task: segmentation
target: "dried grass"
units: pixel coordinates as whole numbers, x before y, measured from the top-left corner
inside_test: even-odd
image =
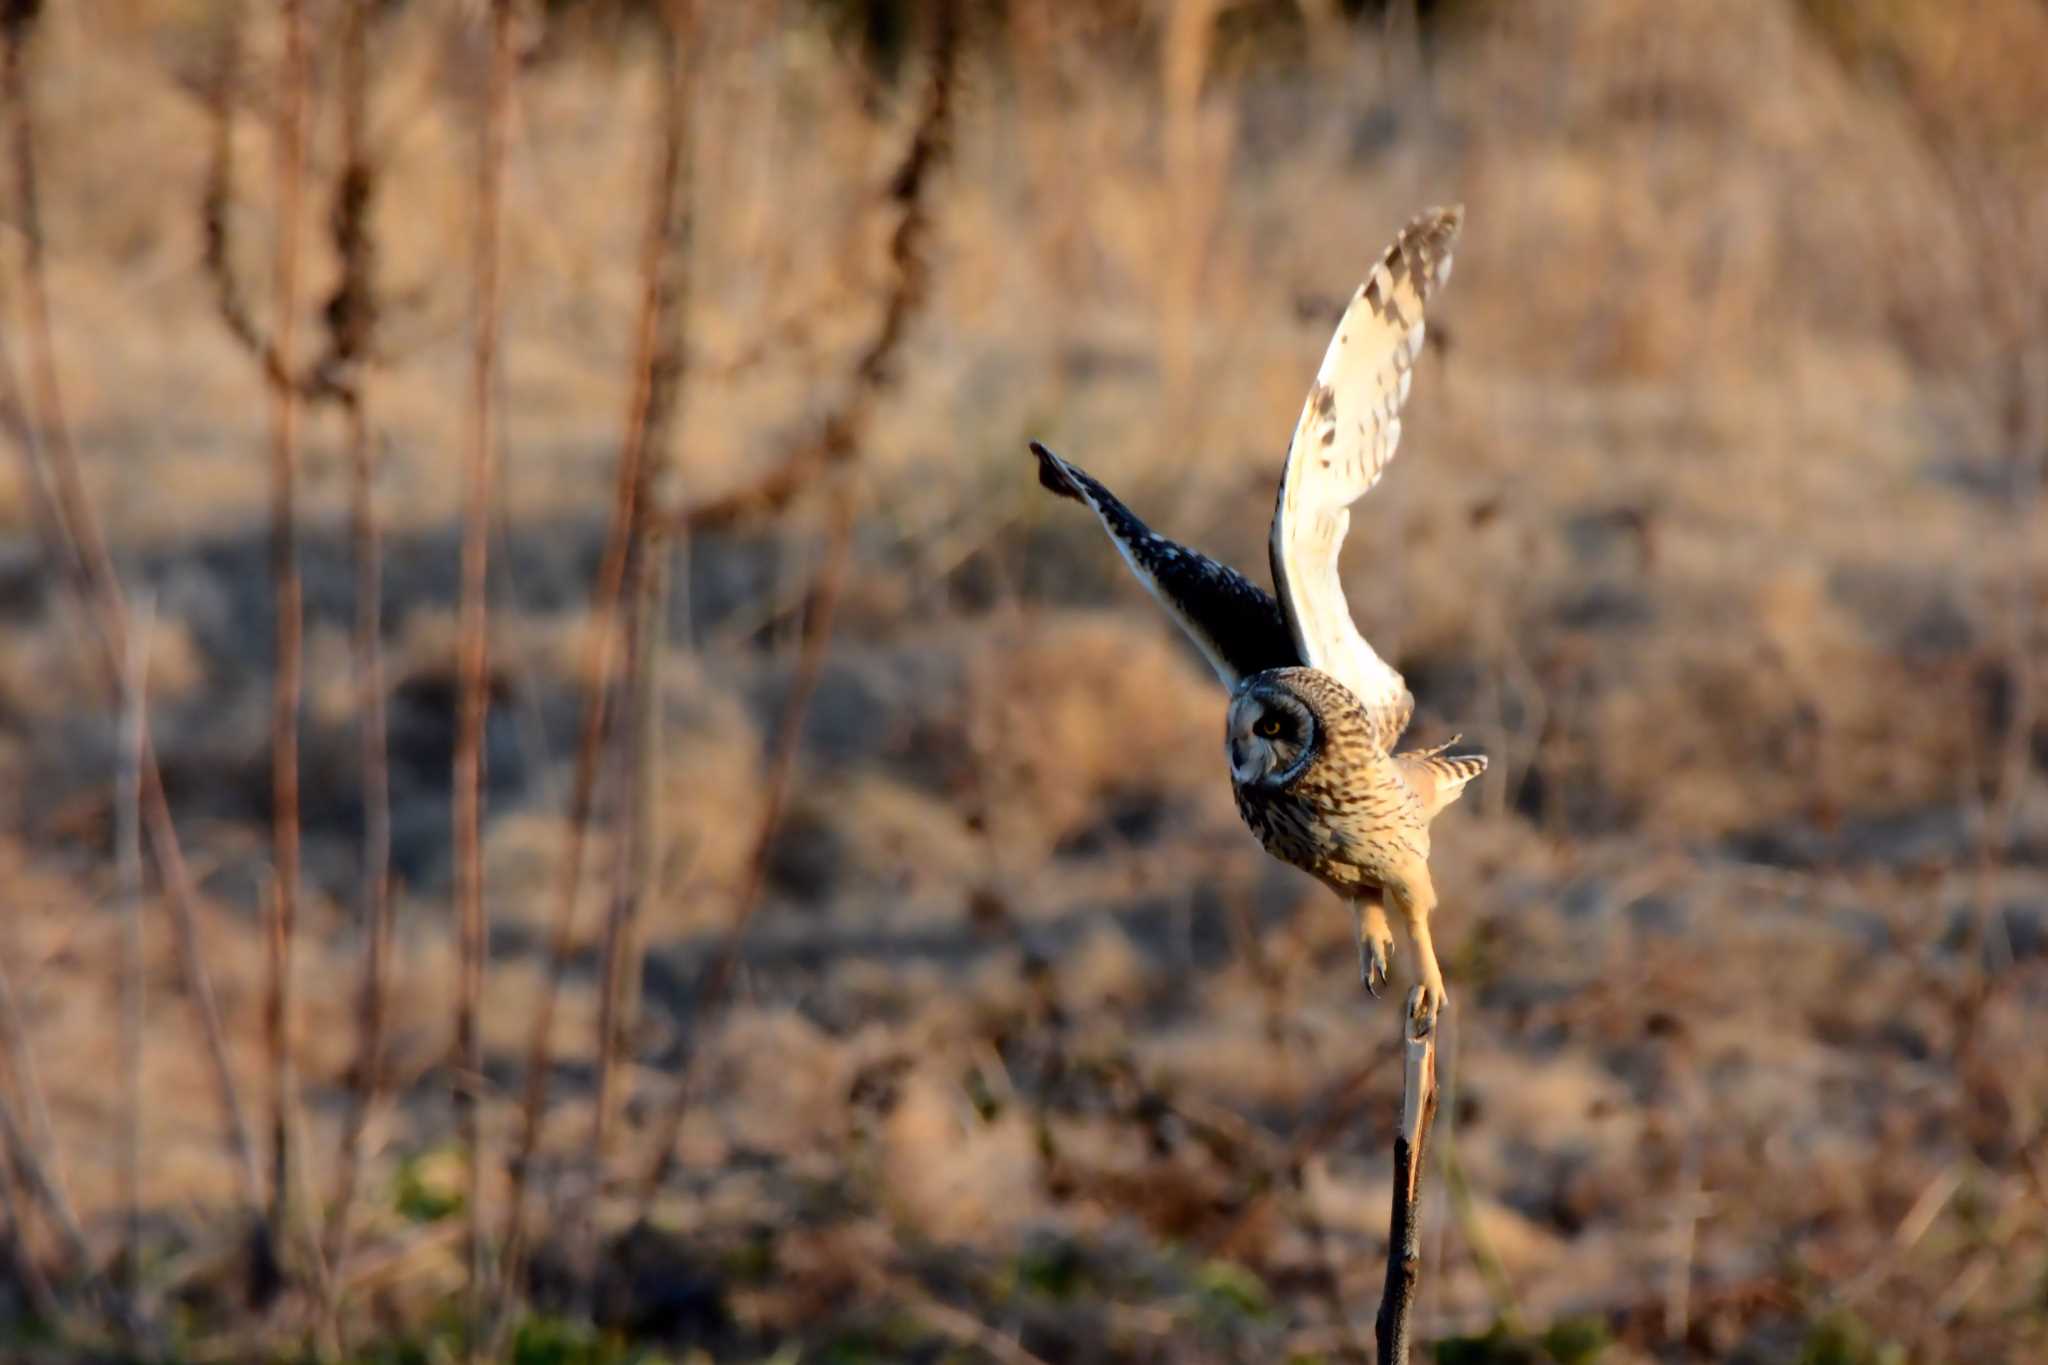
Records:
[[[499,469],[481,725],[456,508],[474,509],[473,203],[486,30],[415,6],[375,24],[363,90],[333,74],[346,152],[314,139],[304,179],[336,217],[310,230],[296,372],[278,354],[276,103],[285,50],[279,15],[252,9],[222,136],[213,19],[146,4],[48,13],[11,69],[14,201],[2,434],[23,454],[0,508],[44,547],[36,565],[0,553],[0,771],[8,776],[6,969],[48,1124],[9,1060],[8,1300],[93,1341],[111,1320],[88,1268],[140,1245],[139,1299],[184,1355],[453,1346],[430,1325],[461,1299],[479,1243],[501,1271],[507,1351],[588,1313],[676,1353],[1218,1360],[1353,1355],[1383,1266],[1397,1077],[1388,1018],[1356,1002],[1342,916],[1244,840],[1214,768],[1215,691],[1092,536],[1040,505],[1017,438],[1051,425],[1164,530],[1256,566],[1282,424],[1356,260],[1417,202],[1461,196],[1474,221],[1397,468],[1355,518],[1352,602],[1417,686],[1423,739],[1465,728],[1502,770],[1440,835],[1457,1056],[1445,1055],[1447,1211],[1428,1204],[1415,1336],[1457,1350],[1590,1314],[1612,1360],[1782,1358],[1859,1342],[1932,1358],[2027,1358],[2048,1343],[2039,1307],[2041,766],[2039,204],[2028,3],[1445,6],[1359,26],[1327,6],[970,6],[938,138],[922,56],[891,80],[806,7],[710,7],[691,123],[690,289],[648,321],[649,158],[624,129],[668,127],[669,78],[637,20],[521,21],[500,208]],[[296,1039],[307,1165],[336,1153],[322,1282],[257,1324],[233,1306],[239,1261],[218,1214],[253,1194],[247,1134],[189,1099],[264,1077],[262,884],[274,874],[264,427],[250,360],[303,403],[293,491],[306,616]],[[111,636],[131,646],[115,573],[157,600],[140,812],[175,933],[121,964]],[[596,702],[662,757],[613,782],[568,757]],[[121,1176],[123,1002],[141,1014],[137,1243]],[[691,373],[692,399],[625,469],[617,414],[647,414],[668,360]],[[607,931],[585,920],[561,855],[586,817],[584,865],[629,869]],[[482,961],[442,906],[457,870],[491,925],[487,992],[460,1025],[453,1004]],[[612,537],[647,536],[649,508],[677,530],[667,611]],[[485,770],[462,844],[447,802],[457,738]],[[905,212],[889,182],[916,149],[947,172]],[[592,1147],[665,1161],[649,1204]],[[471,1134],[440,1082],[454,1042]],[[650,366],[646,329],[689,343]]]

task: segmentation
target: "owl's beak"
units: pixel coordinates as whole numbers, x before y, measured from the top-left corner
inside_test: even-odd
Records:
[[[1234,782],[1241,784],[1252,782],[1263,776],[1266,768],[1262,752],[1265,746],[1250,736],[1233,734],[1228,741],[1228,753]]]

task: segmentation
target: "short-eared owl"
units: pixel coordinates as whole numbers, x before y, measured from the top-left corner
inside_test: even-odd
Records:
[[[1445,748],[1392,753],[1413,712],[1413,700],[1401,676],[1379,657],[1355,627],[1343,593],[1338,562],[1352,503],[1374,486],[1394,454],[1401,433],[1400,413],[1423,342],[1425,303],[1447,278],[1463,211],[1456,207],[1423,212],[1404,229],[1354,296],[1338,325],[1302,411],[1284,465],[1268,547],[1278,601],[1236,571],[1154,533],[1098,481],[1034,441],[1043,486],[1092,508],[1131,570],[1190,636],[1230,690],[1225,746],[1239,813],[1270,854],[1313,874],[1356,907],[1361,977],[1374,994],[1386,977],[1392,942],[1386,911],[1390,904],[1407,926],[1420,963],[1423,1008],[1433,1016],[1446,997],[1427,922],[1437,900],[1428,868],[1430,823],[1487,764],[1483,755],[1449,755]]]

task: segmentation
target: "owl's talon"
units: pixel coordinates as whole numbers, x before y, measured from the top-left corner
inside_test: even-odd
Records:
[[[1410,1017],[1419,1025],[1418,1037],[1431,1031],[1447,1002],[1447,996],[1440,977],[1433,980],[1428,980],[1414,989],[1409,998]]]
[[[1362,927],[1358,942],[1360,982],[1372,997],[1379,998],[1380,988],[1390,980],[1390,958],[1393,946],[1391,934],[1371,925]]]

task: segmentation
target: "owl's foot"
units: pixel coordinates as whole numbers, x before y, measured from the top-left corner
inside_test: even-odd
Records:
[[[1441,976],[1432,971],[1422,984],[1416,987],[1410,996],[1409,1003],[1411,1015],[1419,1027],[1419,1035],[1428,1033],[1447,1002],[1447,998]]]
[[[1391,936],[1369,940],[1362,936],[1358,944],[1361,983],[1372,997],[1378,998],[1381,987],[1389,981],[1389,967],[1392,948]]]
[[[1433,890],[1424,879],[1420,886],[1403,888],[1397,902],[1415,949],[1420,985],[1410,998],[1411,1013],[1418,1023],[1432,1023],[1445,1005],[1447,997],[1444,982],[1429,930],[1428,919],[1430,910],[1434,908]]]
[[[1428,1038],[1437,1030],[1441,999],[1432,1006],[1430,994],[1425,986],[1419,984],[1411,988],[1407,998],[1407,1017],[1405,1033],[1407,1041],[1414,1043]]]
[[[1390,963],[1394,945],[1392,933],[1382,907],[1368,903],[1359,908],[1358,941],[1360,980],[1367,992],[1377,999],[1381,987],[1389,981]]]

